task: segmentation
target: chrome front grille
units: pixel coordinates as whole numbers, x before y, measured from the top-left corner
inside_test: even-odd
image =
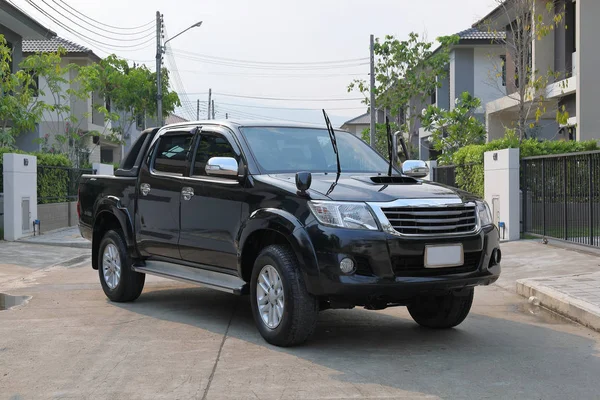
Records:
[[[382,207],[381,210],[395,231],[401,234],[410,235],[428,235],[451,234],[457,234],[474,232],[477,228],[477,221],[476,208],[474,204],[459,205],[416,207],[405,206],[399,207]]]

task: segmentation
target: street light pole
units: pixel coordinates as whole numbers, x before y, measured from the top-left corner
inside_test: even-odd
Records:
[[[163,106],[162,102],[163,98],[162,89],[162,56],[165,52],[167,43],[191,29],[197,27],[201,27],[202,21],[196,23],[169,39],[162,45],[163,17],[159,11],[156,12],[157,42],[156,65],[157,103],[157,123],[160,128],[163,124]]]

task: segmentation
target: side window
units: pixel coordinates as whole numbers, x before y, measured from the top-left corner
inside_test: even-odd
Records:
[[[200,137],[196,151],[195,160],[192,175],[199,176],[206,176],[205,168],[209,159],[213,157],[230,157],[235,158],[239,163],[239,158],[229,142],[225,137],[215,134],[208,135],[203,133]]]
[[[159,139],[159,142],[155,149],[156,155],[154,161],[153,169],[158,172],[174,174],[183,174],[185,171],[187,156],[193,136],[189,134],[184,134],[180,135],[174,135],[164,136]]]

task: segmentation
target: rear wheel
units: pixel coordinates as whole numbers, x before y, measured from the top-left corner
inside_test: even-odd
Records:
[[[308,292],[295,255],[288,247],[279,245],[271,245],[262,250],[255,262],[251,279],[251,300],[253,314],[258,330],[266,341],[276,346],[290,346],[302,343],[308,339],[314,332],[316,325],[319,308],[318,300]]]
[[[112,230],[106,233],[101,242],[98,254],[98,268],[100,280],[104,293],[111,301],[118,302],[129,302],[137,299],[140,295],[143,289],[145,281],[145,274],[135,272],[132,268],[132,264],[122,237],[119,232]]]
[[[462,323],[469,313],[473,301],[474,293],[474,288],[467,288],[457,291],[455,291],[442,295],[435,296],[431,295],[421,296],[415,299],[413,303],[408,306],[408,310],[412,318],[420,325],[428,328],[439,329],[446,329],[454,327]]]

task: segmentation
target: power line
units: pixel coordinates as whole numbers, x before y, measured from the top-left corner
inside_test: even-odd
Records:
[[[331,98],[319,99],[297,98],[286,98],[268,97],[254,96],[233,94],[223,93],[219,93],[213,92],[213,94],[228,97],[244,98],[253,99],[267,100],[276,101],[321,101],[325,102],[334,101],[351,101],[364,100],[364,98]],[[207,93],[205,91],[200,93],[187,93],[190,95],[202,95]]]
[[[126,30],[132,30],[144,28],[150,25],[154,25],[154,20],[152,20],[145,24],[139,26],[133,27],[119,27],[110,25],[94,19],[80,12],[72,7],[62,0],[58,0],[64,4],[73,11],[78,14],[94,22],[107,27],[115,29]],[[154,27],[150,28],[148,29],[154,29]]]
[[[182,108],[185,109],[189,117],[193,120],[195,115],[195,111],[189,102],[190,101],[185,91],[185,87],[177,70],[176,62],[174,58],[171,54],[167,54],[167,58],[169,65],[172,69],[172,74],[174,83],[177,88],[177,91],[183,99]],[[165,36],[168,38],[167,30],[165,25],[163,24]]]
[[[147,42],[134,45],[118,45],[108,44],[101,41],[96,40],[85,35],[67,26],[61,21],[37,5],[34,1],[30,0],[25,0],[38,11],[62,28],[83,40],[89,45],[90,41],[97,44],[92,45],[101,48],[116,48],[126,48],[130,49],[135,48],[150,42],[154,40],[154,38],[150,38]]]
[[[370,64],[367,62],[358,62],[346,64],[332,65],[269,65],[246,64],[242,63],[227,62],[196,56],[192,56],[175,52],[173,54],[179,57],[193,61],[199,61],[207,64],[211,64],[221,66],[241,68],[249,69],[266,70],[298,71],[323,70],[346,68],[352,68]]]
[[[323,108],[306,108],[298,107],[300,108],[288,107],[280,107],[258,106],[249,105],[230,103],[226,103],[220,102],[217,104],[238,107],[263,109],[287,110],[292,111],[319,111]],[[362,107],[351,107],[331,108],[327,108],[327,110],[365,110],[366,106]]]
[[[226,111],[230,114],[236,114],[241,116],[245,118],[249,117],[255,119],[260,119],[274,121],[289,122],[320,126],[320,124],[313,123],[302,121],[286,119],[265,116],[251,113],[241,112],[237,110],[232,110],[228,108],[221,107],[222,110]]]
[[[101,25],[107,26],[111,28],[125,30],[131,30],[138,29],[138,27],[130,28],[121,28],[108,25],[95,20],[92,18],[80,12],[62,0],[50,0],[55,4],[63,10],[84,23],[99,30],[116,35],[123,36],[131,36],[145,34],[154,32],[154,20],[140,27],[148,27],[142,31],[134,32],[121,32],[115,31],[100,27],[87,20],[90,20]],[[81,15],[82,17],[78,16]]]
[[[136,43],[136,46],[139,45],[145,44],[149,42],[147,39],[150,38],[151,41],[155,36],[151,33],[145,35],[145,36],[138,38],[124,39],[126,38],[116,38],[91,30],[87,27],[80,24],[62,13],[44,0],[40,0],[52,10],[63,18],[81,28],[84,29],[90,30],[90,32],[101,37],[114,41],[123,42],[138,42],[136,41],[147,40],[142,43]]]
[[[182,54],[223,61],[241,63],[249,64],[270,65],[307,65],[330,64],[345,64],[352,63],[369,60],[369,57],[349,59],[339,60],[320,61],[306,62],[282,62],[264,61],[246,60],[213,56],[181,50],[175,49],[171,49],[177,54]]]
[[[248,77],[282,78],[323,78],[327,77],[350,76],[368,76],[368,73],[341,73],[336,74],[332,73],[328,74],[273,74],[259,73],[255,74],[249,73],[233,73],[221,72],[209,71],[185,70],[179,70],[179,72],[192,73],[192,74],[203,75],[231,76]]]

